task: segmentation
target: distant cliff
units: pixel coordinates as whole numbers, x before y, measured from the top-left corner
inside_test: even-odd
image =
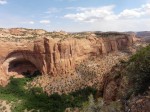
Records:
[[[142,32],[138,32],[137,31],[136,36],[140,38],[144,41],[146,42],[150,42],[150,31],[140,31]]]

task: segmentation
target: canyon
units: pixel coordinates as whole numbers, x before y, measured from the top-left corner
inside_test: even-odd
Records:
[[[84,38],[73,37],[71,36],[67,37],[68,34],[63,32],[58,32],[55,34],[61,34],[55,38],[49,36],[45,36],[45,32],[40,30],[38,32],[40,38],[37,38],[29,41],[27,37],[25,38],[21,37],[21,36],[29,33],[23,33],[27,30],[17,29],[10,29],[6,31],[6,29],[1,31],[1,35],[0,48],[1,49],[0,56],[0,83],[1,85],[5,85],[8,83],[8,79],[12,76],[18,77],[22,77],[23,75],[21,74],[29,72],[32,76],[33,73],[37,71],[41,73],[43,75],[48,75],[52,77],[63,76],[70,76],[70,75],[75,73],[76,71],[75,72],[76,65],[80,64],[82,61],[87,59],[92,56],[94,56],[98,57],[109,53],[112,52],[124,50],[133,45],[133,44],[136,39],[135,35],[133,34],[127,34],[114,32],[106,33],[87,33],[85,37],[84,33],[80,36]],[[14,41],[10,40],[12,39],[5,39],[1,37],[6,37],[9,34],[11,35],[15,35],[11,37]],[[33,29],[34,33],[29,30],[31,34],[37,35]],[[17,38],[17,40],[19,35],[19,42],[14,38]],[[5,36],[5,32],[6,33],[8,34]],[[63,35],[64,37],[61,36]]]
[[[133,54],[135,54],[140,48],[148,46],[148,43],[144,42],[142,38],[137,38],[136,34],[132,32],[123,33],[119,32],[88,32],[68,33],[63,31],[57,32],[48,32],[44,30],[38,29],[13,28],[11,29],[0,29],[0,86],[3,86],[2,91],[3,95],[7,97],[5,92],[14,90],[14,87],[18,88],[18,90],[15,89],[15,94],[18,94],[22,85],[22,80],[26,80],[32,79],[32,81],[27,82],[21,91],[19,95],[24,94],[31,95],[36,102],[36,95],[37,89],[41,88],[47,98],[57,94],[62,96],[66,95],[75,94],[72,92],[77,92],[80,98],[79,91],[89,87],[97,91],[96,95],[94,97],[98,98],[102,97],[105,103],[103,107],[108,106],[113,102],[115,103],[119,101],[119,104],[123,106],[123,110],[128,111],[131,109],[134,112],[138,112],[138,110],[145,112],[149,109],[149,89],[143,94],[147,95],[142,95],[131,97],[127,100],[123,99],[127,94],[127,90],[131,86],[128,82],[126,73],[130,73],[127,64],[131,63],[131,67],[132,63],[129,61]],[[5,108],[10,111],[13,107],[12,105],[18,105],[19,101],[6,104],[7,99],[3,98],[6,100],[0,100],[1,105],[0,109]],[[79,112],[79,108],[75,108],[75,112]],[[67,112],[71,108],[64,108]],[[29,98],[24,96],[20,98]],[[112,108],[120,108],[114,106]],[[86,95],[89,94],[86,90]],[[26,106],[24,106],[25,111],[26,110]],[[14,93],[10,92],[10,95]],[[40,104],[44,102],[38,102]],[[34,104],[33,107],[37,107]],[[141,107],[142,104],[145,105]],[[21,106],[23,103],[20,103]],[[31,90],[31,92],[27,93]],[[40,101],[41,99],[37,100]]]

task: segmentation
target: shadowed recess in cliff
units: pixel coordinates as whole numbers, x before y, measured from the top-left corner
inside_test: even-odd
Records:
[[[12,61],[9,63],[8,72],[10,76],[10,74],[15,75],[22,75],[26,77],[34,77],[41,74],[40,72],[36,67],[36,66],[29,61],[24,59],[18,59],[17,61],[17,59]]]
[[[7,57],[6,57],[4,62],[3,63],[3,69],[5,70],[6,74],[10,75],[11,76],[22,76],[22,75],[26,77],[30,77],[39,75],[43,73],[42,70],[43,66],[40,56],[41,58],[40,54],[37,54],[37,53],[25,50],[21,51],[23,50],[19,50],[9,53]]]

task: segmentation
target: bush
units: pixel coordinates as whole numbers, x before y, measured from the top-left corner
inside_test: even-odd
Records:
[[[129,90],[132,94],[132,92],[137,95],[137,94],[142,93],[147,90],[150,85],[150,45],[145,48],[143,48],[140,50],[134,55],[133,55],[129,61],[127,69],[128,73],[129,74],[127,74],[130,85],[132,86],[130,90]]]
[[[83,107],[82,112],[124,112],[122,110],[122,106],[121,102],[117,102],[116,100],[116,102],[112,102],[106,105],[104,102],[105,101],[101,98],[99,98],[97,102],[95,101],[92,95],[89,96],[89,101],[86,103],[85,103]]]

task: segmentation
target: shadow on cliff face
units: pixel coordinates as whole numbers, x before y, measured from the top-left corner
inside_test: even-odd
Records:
[[[30,77],[35,77],[42,74],[40,72],[36,67],[36,66],[29,61],[24,59],[19,60],[15,59],[17,60],[14,60],[9,63],[8,70],[8,74],[11,75],[16,75],[14,76],[19,75],[21,75],[25,77],[32,78]]]
[[[31,72],[29,71],[23,72],[22,75],[28,78],[36,77],[42,74],[41,73],[39,70],[37,70],[35,71],[31,74]]]

